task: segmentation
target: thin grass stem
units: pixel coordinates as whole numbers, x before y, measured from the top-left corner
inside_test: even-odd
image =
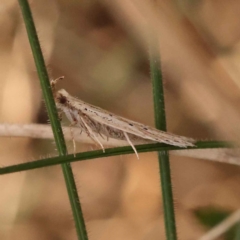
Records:
[[[119,155],[133,154],[134,152],[130,145],[126,147],[111,148],[105,149],[105,153],[101,150],[90,151],[76,154],[75,157],[73,154],[65,156],[63,156],[48,158],[43,159],[15,165],[0,168],[0,175],[23,171],[28,170],[36,169],[60,164],[73,162],[82,161],[94,159]],[[140,145],[134,146],[139,153],[143,152],[166,151],[175,150],[198,149],[203,149],[212,148],[210,149],[219,148],[227,148],[232,147],[232,143],[227,142],[213,141],[203,142],[198,142],[195,147],[181,148],[164,144],[156,143],[158,144],[152,144]]]
[[[176,240],[177,238],[174,209],[173,195],[172,190],[171,175],[169,157],[168,151],[159,151],[158,154],[158,159],[160,170],[161,187],[162,191],[163,205],[164,213],[165,231],[167,240]],[[151,76],[153,88],[154,111],[155,115],[155,124],[156,128],[163,131],[167,131],[166,119],[165,114],[164,93],[162,77],[160,66],[160,58],[158,49],[156,44],[151,46],[150,55],[150,62]]]
[[[36,66],[41,85],[43,94],[45,101],[50,121],[52,127],[57,148],[60,157],[67,156],[67,150],[60,122],[58,116],[52,92],[48,75],[43,56],[40,45],[35,26],[31,11],[29,4],[27,0],[19,0],[19,3],[24,21],[26,28],[28,37]],[[69,198],[73,214],[78,237],[79,240],[86,240],[88,239],[85,225],[76,186],[73,174],[71,167],[69,163],[62,163],[62,169],[64,176]]]

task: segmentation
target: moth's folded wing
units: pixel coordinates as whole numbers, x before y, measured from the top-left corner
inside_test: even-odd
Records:
[[[95,109],[88,109],[88,115],[96,121],[111,127],[114,128],[118,129],[124,132],[132,134],[144,139],[148,139],[155,142],[165,143],[168,144],[181,147],[194,146],[194,140],[190,138],[185,137],[158,130],[152,127],[147,126],[145,125],[128,119],[115,115],[104,110],[96,107],[93,108]]]

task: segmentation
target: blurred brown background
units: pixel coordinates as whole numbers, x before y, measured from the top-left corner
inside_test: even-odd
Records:
[[[168,130],[175,133],[200,139],[239,140],[240,132],[239,115],[240,87],[240,44],[240,1],[211,0],[181,1],[105,0],[101,1],[73,0],[32,0],[30,2],[49,73],[53,79],[64,74],[65,80],[58,85],[83,100],[118,114],[150,125],[154,125],[151,82],[149,77],[148,48],[147,44],[152,33],[159,37],[165,88]],[[165,239],[158,164],[156,153],[140,154],[140,161],[133,155],[100,159],[72,164],[86,221],[89,238],[98,240],[115,239],[143,240]],[[0,187],[0,239],[66,239],[76,239],[73,219],[60,166],[1,176]],[[0,0],[0,67],[1,71],[0,92],[0,118],[2,123],[47,123],[48,119],[46,112],[34,63],[17,1],[13,0]],[[171,160],[173,184],[179,239],[197,239],[208,230],[194,215],[194,210],[211,206],[231,212],[239,208],[240,197],[239,186],[239,167],[230,165],[174,156]],[[1,166],[10,165],[56,154],[55,145],[50,141],[15,138],[2,138],[0,146],[1,152]],[[78,151],[90,150],[96,146],[78,144]],[[68,145],[71,153],[72,147],[71,141]],[[66,119],[62,124],[69,125]]]

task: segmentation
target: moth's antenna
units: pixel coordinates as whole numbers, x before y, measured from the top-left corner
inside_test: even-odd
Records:
[[[50,82],[51,87],[54,95],[55,95],[56,91],[56,87],[55,87],[59,80],[65,79],[64,78],[64,76],[62,76],[55,79],[52,79]]]

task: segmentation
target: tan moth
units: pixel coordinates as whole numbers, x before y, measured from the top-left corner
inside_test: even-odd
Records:
[[[150,142],[158,142],[180,147],[194,146],[195,140],[185,137],[158,130],[154,128],[116,115],[100,108],[87,103],[70,95],[67,91],[63,89],[56,91],[55,86],[58,81],[65,77],[61,77],[51,81],[51,85],[53,92],[57,108],[63,112],[71,123],[71,126],[75,126],[80,128],[82,132],[83,131],[96,143],[101,146],[104,152],[104,147],[101,142],[100,138],[107,139],[112,138],[120,140],[125,140],[130,144],[139,159],[138,154],[132,142],[140,139],[144,139]]]

